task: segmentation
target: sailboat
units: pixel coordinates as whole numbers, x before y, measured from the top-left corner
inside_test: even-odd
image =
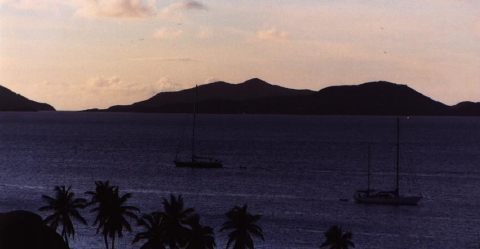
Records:
[[[220,160],[214,158],[198,156],[195,155],[195,135],[196,115],[196,111],[197,93],[198,85],[195,88],[195,99],[193,107],[193,121],[192,140],[191,155],[190,160],[182,160],[178,159],[178,152],[175,158],[174,163],[176,167],[201,168],[221,168],[224,166]]]
[[[392,191],[377,191],[370,188],[370,148],[369,146],[368,161],[368,181],[366,190],[357,190],[354,195],[354,200],[359,203],[378,204],[403,205],[416,205],[422,199],[422,195],[414,195],[410,196],[404,195],[400,195],[399,185],[400,163],[400,121],[397,117],[397,132],[396,155],[396,189]]]

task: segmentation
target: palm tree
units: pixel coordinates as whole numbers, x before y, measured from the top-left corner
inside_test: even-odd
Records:
[[[189,218],[186,222],[191,228],[187,236],[188,244],[185,249],[214,249],[216,246],[213,228],[206,226],[202,226],[199,221],[200,221],[200,217],[196,214]]]
[[[102,181],[95,181],[96,186],[95,191],[88,191],[84,193],[92,196],[90,201],[87,206],[91,205],[98,204],[98,206],[89,212],[97,212],[97,215],[95,219],[94,225],[97,225],[101,220],[105,220],[108,217],[111,204],[116,197],[114,194],[116,186],[110,186],[109,181],[104,182]],[[105,247],[108,249],[108,234],[105,228],[103,233],[104,237]],[[101,230],[102,226],[100,224],[97,229],[97,234]]]
[[[162,216],[165,227],[165,234],[164,240],[166,245],[168,245],[170,249],[177,249],[183,247],[187,244],[187,237],[188,229],[185,225],[188,218],[193,214],[195,210],[191,208],[184,209],[184,204],[182,196],[180,195],[176,197],[172,194],[169,201],[163,197],[163,203],[164,211],[157,214]]]
[[[94,225],[98,224],[97,233],[102,230],[106,247],[108,249],[108,238],[112,239],[111,246],[112,244],[112,249],[114,249],[115,241],[116,236],[123,237],[123,231],[124,229],[131,232],[131,227],[126,217],[136,220],[138,219],[137,215],[133,211],[139,211],[139,209],[133,206],[129,206],[125,205],[126,201],[131,198],[132,194],[128,193],[122,196],[119,195],[119,191],[117,186],[110,186],[108,181],[105,182],[95,181],[96,187],[95,192],[91,191],[86,192],[86,194],[92,195],[91,201],[87,205],[99,204],[89,212],[96,212],[97,214]]]
[[[328,247],[330,249],[347,249],[351,247],[355,247],[354,243],[351,241],[353,236],[351,232],[342,233],[342,228],[337,225],[334,225],[328,230],[324,233],[326,240],[320,246],[320,248]]]
[[[62,229],[61,234],[67,245],[68,245],[68,237],[72,237],[74,239],[75,235],[75,231],[71,217],[72,217],[81,223],[87,225],[86,221],[80,214],[77,209],[84,209],[86,201],[84,198],[74,198],[74,193],[70,192],[71,186],[66,189],[65,186],[55,186],[54,190],[55,192],[55,197],[51,197],[46,195],[42,195],[42,198],[49,204],[40,208],[39,207],[39,211],[53,211],[53,214],[47,217],[44,222],[57,231],[58,226],[61,225]]]
[[[220,231],[232,230],[228,235],[229,239],[226,248],[228,249],[233,242],[234,244],[233,249],[243,249],[248,248],[255,249],[252,238],[251,234],[252,235],[261,239],[264,241],[262,230],[256,223],[258,222],[261,217],[260,215],[252,215],[247,212],[247,203],[242,207],[236,206],[226,213],[228,219],[221,227]]]
[[[140,249],[166,249],[164,243],[164,239],[165,233],[164,224],[162,221],[162,216],[158,213],[153,213],[151,214],[143,215],[138,224],[146,229],[146,231],[138,233],[132,243],[135,243],[141,240],[147,240],[147,242],[142,245]]]

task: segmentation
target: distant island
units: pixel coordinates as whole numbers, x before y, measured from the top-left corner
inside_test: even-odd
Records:
[[[434,100],[422,94],[407,86],[384,81],[370,82],[358,85],[338,86],[332,86],[316,91],[291,89],[270,84],[258,78],[253,78],[242,83],[234,84],[221,81],[198,86],[197,113],[212,114],[277,114],[300,115],[367,115],[404,116],[480,116],[480,102],[463,102],[450,106]],[[191,113],[195,96],[195,89],[191,88],[174,92],[161,92],[146,100],[127,105],[117,105],[104,109],[89,109],[84,112],[123,112],[146,113]],[[48,104],[32,101],[0,85],[0,111],[55,111],[55,108]]]
[[[55,108],[49,104],[36,102],[28,99],[0,85],[0,111],[55,111]]]
[[[414,90],[407,86],[383,81],[363,83],[359,85],[327,87],[318,91],[290,89],[270,84],[258,78],[254,78],[239,84],[233,84],[221,81],[198,86],[197,112],[208,114],[280,114],[303,115],[390,115],[395,116],[399,115],[410,116],[480,116],[480,103],[462,102],[453,106],[449,106],[434,100]],[[116,105],[104,110],[94,109],[87,111],[122,112],[176,113],[191,113],[195,94],[195,88],[174,92],[161,92],[149,99],[128,105]]]

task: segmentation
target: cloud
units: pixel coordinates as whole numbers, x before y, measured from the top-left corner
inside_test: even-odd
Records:
[[[165,19],[175,22],[182,22],[185,18],[181,11],[188,10],[186,11],[201,10],[206,10],[208,9],[203,3],[195,1],[185,1],[187,2],[177,3],[173,3],[166,7],[160,12],[159,17]]]
[[[55,80],[44,80],[34,84],[29,85],[25,89],[25,85],[19,85],[19,87],[12,87],[11,89],[22,93],[22,95],[35,100],[52,104],[56,108],[62,110],[81,110],[93,108],[107,108],[114,105],[125,104],[129,104],[147,99],[160,92],[180,90],[186,88],[181,85],[173,81],[168,77],[162,77],[156,82],[141,83],[129,82],[116,76],[111,77],[98,76],[89,78],[89,79],[83,82],[66,82]]]
[[[62,10],[61,7],[66,8],[76,9],[76,13],[81,16],[91,18],[143,18],[152,15],[155,11],[155,0],[0,0],[0,7],[5,6],[15,9],[41,11],[54,11],[58,12]]]
[[[0,0],[0,7],[5,6],[9,7],[9,8],[25,10],[46,11],[58,11],[60,6],[61,7],[67,7],[72,5],[70,1],[60,0],[5,0]]]
[[[143,57],[141,58],[133,58],[130,60],[137,61],[150,61],[169,62],[190,62],[197,61],[197,60],[189,58],[183,57],[176,58],[160,57]]]
[[[145,90],[146,90],[151,94],[155,94],[161,92],[177,91],[183,89],[181,85],[172,81],[169,77],[162,77],[155,83],[146,87]]]
[[[289,39],[289,34],[286,32],[280,31],[275,28],[270,28],[272,29],[258,31],[257,36],[259,39],[264,40],[285,40]]]
[[[152,1],[146,2],[138,0],[84,0],[82,1],[78,1],[79,7],[77,14],[85,17],[94,18],[141,18],[147,17],[151,15],[155,12]]]
[[[207,8],[203,3],[195,1],[188,1],[186,2],[180,3],[176,3],[172,4],[167,7],[168,8],[171,10],[207,10]]]
[[[118,87],[120,84],[121,80],[117,77],[106,78],[102,77],[96,77],[89,79],[87,82],[87,86],[91,88],[111,88]]]
[[[177,30],[162,28],[163,29],[156,30],[152,36],[158,39],[175,39],[181,36],[183,32],[182,30]]]

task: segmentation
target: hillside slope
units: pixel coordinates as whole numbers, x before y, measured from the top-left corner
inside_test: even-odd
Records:
[[[41,103],[30,100],[0,85],[0,111],[56,111],[51,105],[45,103]]]

